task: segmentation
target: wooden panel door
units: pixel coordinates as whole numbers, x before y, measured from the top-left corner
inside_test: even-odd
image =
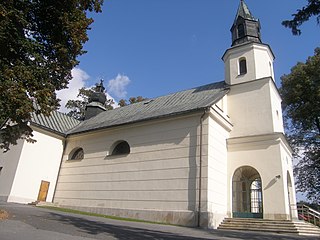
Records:
[[[38,199],[36,200],[41,201],[46,201],[47,196],[50,183],[51,182],[43,181],[42,179],[39,192],[38,197]]]

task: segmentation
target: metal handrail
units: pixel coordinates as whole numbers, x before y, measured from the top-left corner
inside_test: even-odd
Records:
[[[303,220],[313,224],[319,227],[320,227],[320,212],[319,212],[314,209],[313,209],[306,205],[302,204],[297,204],[298,216],[300,220]]]

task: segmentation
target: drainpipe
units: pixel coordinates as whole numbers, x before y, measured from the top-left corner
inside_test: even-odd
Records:
[[[62,163],[65,150],[66,150],[67,142],[66,138],[62,141],[63,147],[63,149],[60,161],[58,172],[56,180],[55,187],[52,199],[52,204],[54,201],[54,197],[55,199],[57,185],[60,174]]]
[[[210,108],[206,108],[200,118],[200,138],[199,145],[200,149],[199,154],[200,155],[199,158],[199,191],[198,208],[198,217],[197,226],[200,227],[200,223],[201,209],[201,193],[202,187],[201,189],[202,183],[201,185],[202,175],[202,143],[203,127],[203,123],[204,117]]]

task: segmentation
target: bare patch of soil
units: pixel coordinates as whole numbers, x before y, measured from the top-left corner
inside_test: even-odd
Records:
[[[0,209],[0,220],[3,220],[8,218],[9,216],[9,214],[5,211]]]

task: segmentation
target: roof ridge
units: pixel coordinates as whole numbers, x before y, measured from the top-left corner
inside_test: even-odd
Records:
[[[199,111],[212,105],[225,96],[229,90],[228,85],[223,81],[203,85],[196,87],[172,93],[125,106],[103,112],[89,119],[82,122],[78,125],[68,131],[67,135],[112,127],[149,120],[184,114],[191,112]],[[145,104],[148,100],[149,104]]]
[[[188,91],[195,89],[201,88],[211,85],[215,85],[222,84],[226,85],[224,80],[220,80],[222,81],[210,83],[202,85],[199,86],[186,89],[177,91],[178,92],[167,93],[169,94],[159,95],[160,96],[144,99],[143,101],[134,103],[133,104],[129,104],[122,107],[121,108],[130,106],[134,104],[140,103],[144,103],[144,102],[157,99],[163,97],[165,97],[176,94]],[[107,110],[110,111],[117,109],[118,108],[115,108],[111,110]]]

